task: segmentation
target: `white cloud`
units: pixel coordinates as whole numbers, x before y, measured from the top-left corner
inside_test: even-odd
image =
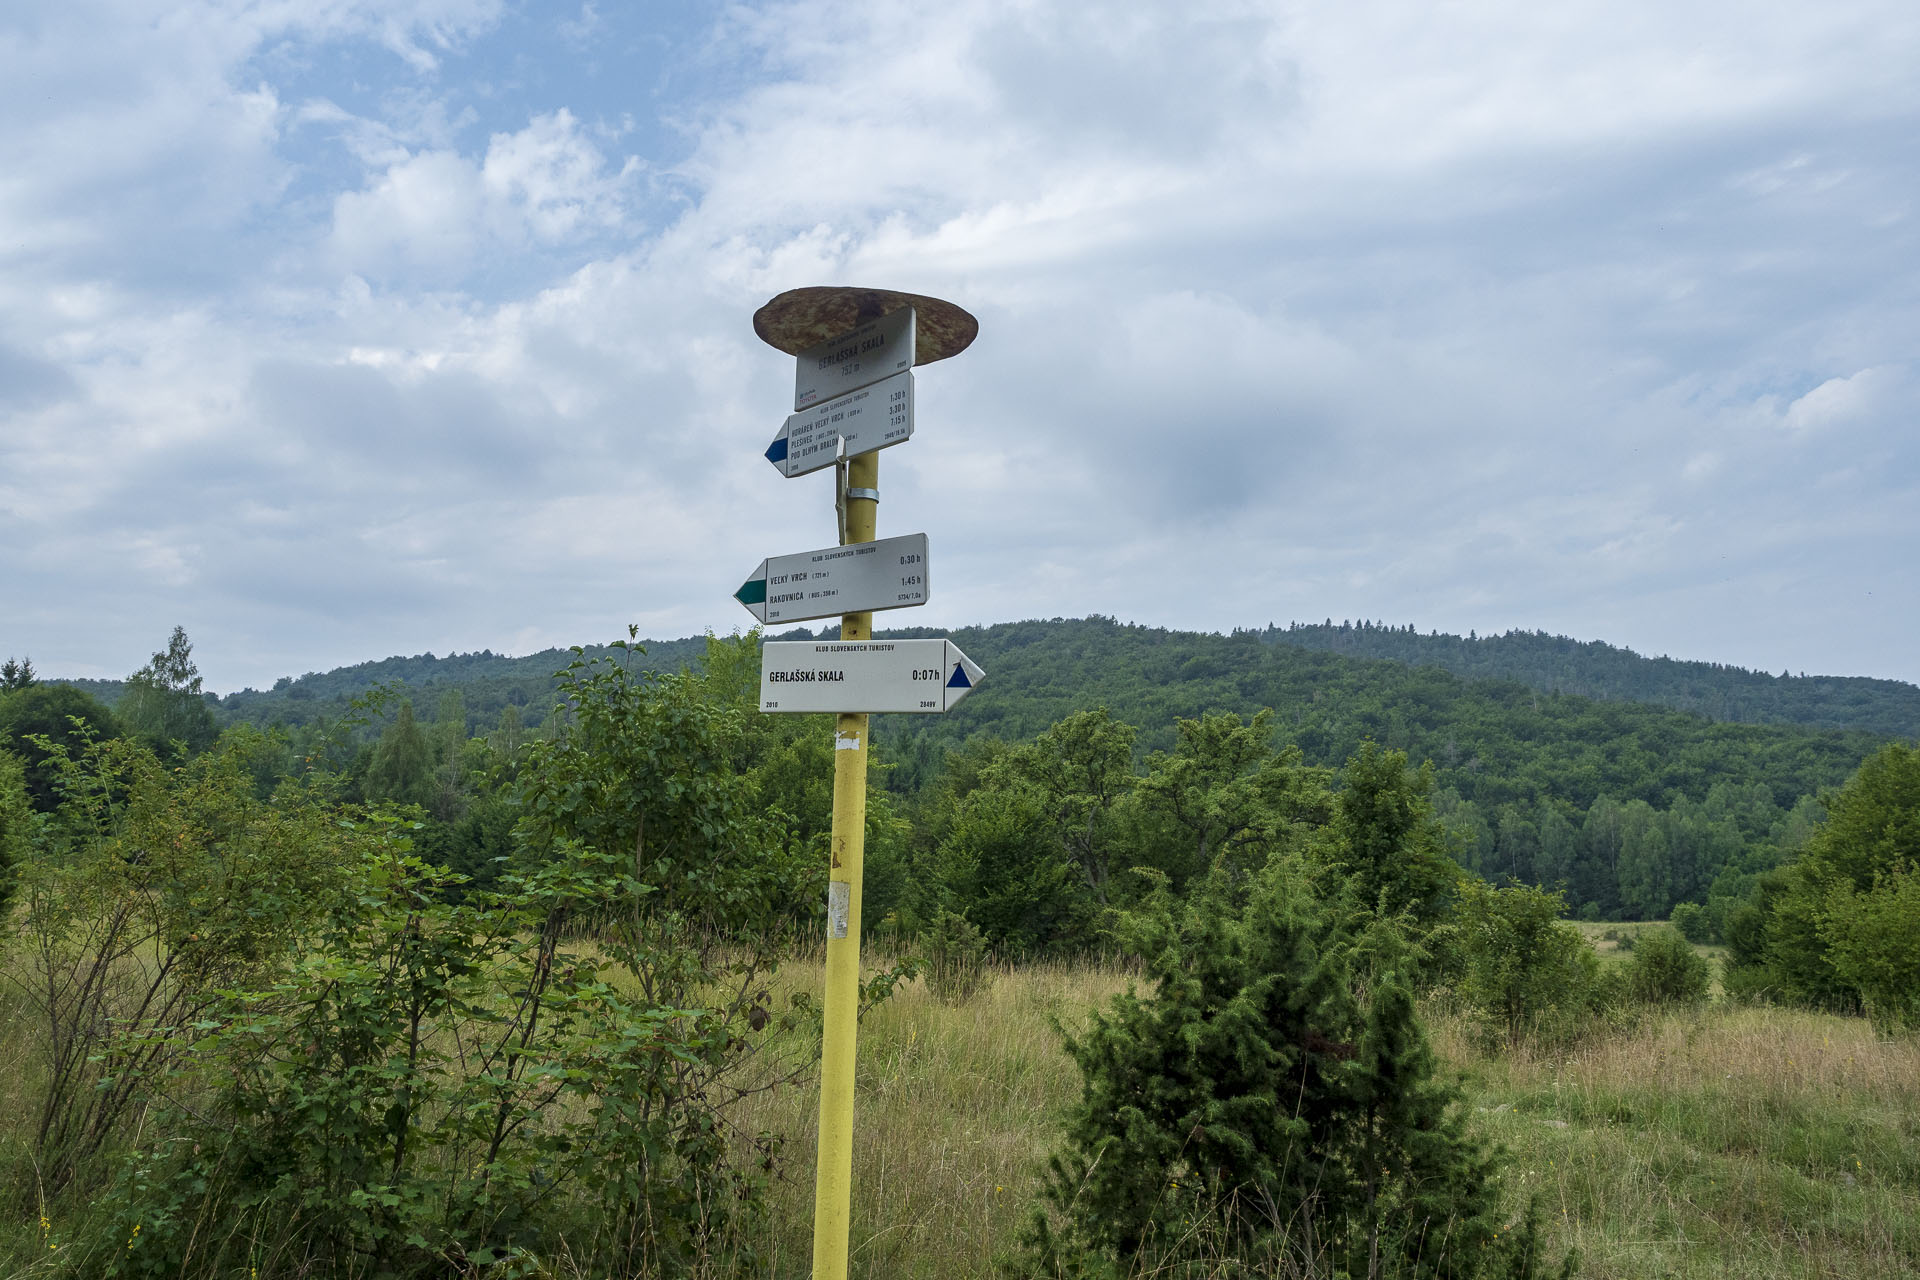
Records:
[[[270,207],[284,189],[291,171],[278,149],[286,113],[273,87],[245,73],[246,62],[269,43],[374,38],[421,69],[432,66],[431,49],[448,50],[487,28],[500,14],[499,0],[308,0],[259,4],[202,3],[161,11],[135,0],[28,0],[0,19],[0,113],[9,123],[0,136],[0,259],[37,265],[64,260],[74,269],[127,262],[127,251],[154,252],[168,240],[228,230]]]
[[[344,193],[335,200],[331,247],[345,270],[375,275],[394,268],[423,267],[438,273],[457,273],[471,265],[485,229],[486,199],[475,165],[453,152],[424,152],[393,164],[365,191]]]
[[[1861,370],[1849,376],[1828,379],[1788,404],[1780,419],[1784,426],[1796,432],[1848,426],[1873,417],[1892,401],[1903,383],[1899,370],[1889,367],[1875,367]]]
[[[1752,14],[1742,6],[1197,4],[1180,10],[984,0],[923,11],[833,2],[736,6],[683,61],[693,94],[590,110],[572,96],[568,64],[486,45],[497,3],[434,3],[200,6],[138,29],[120,9],[43,10],[44,40],[0,46],[0,103],[21,121],[0,144],[0,497],[0,525],[31,567],[0,570],[0,594],[33,600],[31,650],[127,670],[189,614],[206,669],[254,662],[222,685],[399,651],[512,645],[514,635],[591,640],[638,616],[663,634],[740,621],[725,594],[759,556],[832,537],[821,486],[779,480],[756,456],[779,420],[786,368],[746,327],[754,305],[793,284],[870,281],[954,297],[984,321],[974,350],[922,373],[917,438],[883,460],[883,530],[928,529],[945,567],[926,625],[1099,610],[1168,625],[1224,626],[1308,616],[1384,616],[1442,627],[1540,626],[1728,660],[1907,673],[1913,602],[1794,639],[1834,654],[1770,652],[1779,590],[1860,588],[1919,540],[1908,370],[1920,320],[1905,292],[1920,21],[1908,7],[1865,0]],[[697,149],[670,174],[622,155],[628,109],[684,122]],[[481,140],[470,107],[514,80],[548,96]],[[586,6],[572,35],[609,57],[622,15]],[[352,77],[316,85],[301,68],[349,52]],[[671,184],[687,198],[668,226],[648,200]],[[1675,603],[1727,580],[1711,611]],[[1844,430],[1847,458],[1818,448]]]
[[[605,157],[583,136],[572,114],[565,109],[534,119],[526,129],[512,135],[494,134],[479,175],[497,220],[508,219],[539,241],[555,244],[583,231],[618,229],[626,222],[626,194],[639,170],[639,160],[629,157],[617,172],[607,173]]]
[[[564,109],[535,119],[519,133],[492,135],[484,158],[476,162],[449,150],[412,153],[388,165],[364,190],[341,193],[334,202],[331,248],[336,262],[350,272],[380,276],[419,270],[434,278],[454,279],[485,264],[487,256],[533,245],[559,245],[583,236],[622,230],[629,219],[629,200],[640,165],[632,157],[614,169],[570,113]]]

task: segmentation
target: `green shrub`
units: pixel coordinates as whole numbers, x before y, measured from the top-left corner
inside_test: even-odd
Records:
[[[1879,877],[1867,893],[1838,889],[1829,896],[1821,926],[1837,974],[1859,991],[1865,1011],[1878,1029],[1890,1034],[1920,1031],[1920,870],[1909,868]]]
[[[1877,1007],[1882,1025],[1904,1021],[1902,993],[1920,989],[1920,950],[1904,945],[1913,934],[1910,890],[1902,886],[1920,864],[1920,749],[1891,744],[1867,759],[1839,791],[1822,797],[1827,819],[1810,835],[1798,861],[1759,877],[1749,902],[1728,912],[1729,990],[1767,990],[1785,999],[1845,1011]]]
[[[260,738],[249,730],[181,767],[169,769],[148,747],[127,739],[88,743],[76,754],[49,740],[44,765],[66,803],[42,825],[53,850],[22,868],[20,928],[27,937],[25,1005],[42,1029],[34,1163],[41,1186],[60,1190],[142,1113],[192,1038],[184,1029],[203,1020],[229,990],[271,980],[284,963],[289,941],[322,917],[343,885],[359,844],[313,795],[292,786],[263,801],[254,793],[248,755]]]
[[[980,930],[960,914],[940,909],[921,936],[920,947],[925,954],[924,978],[931,993],[944,1003],[961,1004],[971,999],[989,979],[987,964],[987,940]]]
[[[6,919],[15,890],[19,869],[27,860],[38,838],[40,827],[38,815],[33,811],[27,789],[24,766],[19,757],[0,749],[0,920]]]
[[[275,980],[235,988],[196,1021],[192,1058],[166,1082],[179,1107],[156,1117],[153,1138],[128,1164],[119,1195],[119,1243],[106,1248],[98,1270],[127,1274],[475,1275],[508,1258],[527,1275],[562,1257],[582,1274],[685,1274],[708,1265],[715,1238],[758,1204],[778,1143],[764,1134],[748,1161],[726,1125],[729,1104],[811,1065],[750,1066],[767,1039],[812,1024],[812,1009],[797,998],[776,1012],[767,980],[789,947],[806,878],[782,830],[751,810],[739,775],[720,766],[741,728],[739,712],[715,707],[695,677],[640,674],[618,661],[575,664],[562,674],[569,718],[557,734],[530,747],[521,775],[521,855],[497,892],[451,894],[448,874],[411,855],[409,824],[384,814],[362,823],[361,855],[349,867],[353,892],[329,900],[323,924],[294,938]]]
[[[1458,992],[1476,1010],[1487,1040],[1515,1045],[1532,1038],[1557,1043],[1574,1037],[1587,1027],[1599,999],[1599,961],[1579,930],[1559,920],[1565,905],[1562,894],[1524,885],[1498,889],[1471,878],[1462,883],[1454,922],[1461,973]]]
[[[1051,1160],[1047,1202],[1026,1236],[1028,1272],[1048,1276],[1285,1274],[1453,1277],[1532,1275],[1535,1259],[1531,1231],[1500,1235],[1494,1157],[1465,1133],[1454,1089],[1439,1080],[1406,984],[1389,969],[1364,980],[1355,973],[1356,943],[1287,876],[1270,870],[1236,897],[1224,868],[1194,884],[1189,901],[1177,904],[1164,894],[1120,921],[1122,940],[1142,958],[1154,990],[1117,996],[1066,1049],[1082,1073],[1082,1098],[1069,1114],[1065,1147]],[[1367,940],[1390,955],[1392,939]]]
[[[1705,1001],[1710,983],[1710,967],[1678,931],[1667,925],[1642,931],[1637,946],[1624,971],[1627,993],[1631,999],[1644,1004],[1690,1004]]]
[[[1675,905],[1670,916],[1670,924],[1690,943],[1701,944],[1710,942],[1713,936],[1712,923],[1707,909],[1698,903],[1682,902]]]

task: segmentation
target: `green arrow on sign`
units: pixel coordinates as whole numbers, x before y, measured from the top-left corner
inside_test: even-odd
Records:
[[[734,593],[734,597],[762,623],[766,622],[769,580],[772,575],[767,560],[763,559],[748,578]]]

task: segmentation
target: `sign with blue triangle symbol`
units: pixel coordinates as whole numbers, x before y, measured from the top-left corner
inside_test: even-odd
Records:
[[[906,638],[858,641],[818,640],[763,642],[759,709],[764,712],[945,713],[978,688],[986,673],[950,640],[942,638]]]

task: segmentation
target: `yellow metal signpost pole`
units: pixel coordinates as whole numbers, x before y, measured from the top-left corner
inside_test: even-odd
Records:
[[[855,1068],[859,992],[862,865],[864,842],[869,715],[864,713],[841,713],[836,716],[823,1049],[817,1161],[813,1280],[844,1280],[848,1273]],[[842,546],[876,539],[878,453],[848,459]],[[843,614],[841,632],[842,640],[870,640],[872,613]]]
[[[813,1280],[844,1280],[848,1276],[856,1041],[860,986],[861,893],[869,729],[867,712],[836,713],[823,1048],[816,1183]],[[783,291],[754,313],[754,332],[772,347],[800,358],[799,379],[835,363],[842,365],[840,386],[850,393],[908,367],[921,366],[959,354],[974,341],[979,323],[963,309],[937,298],[878,289],[820,286]],[[856,452],[835,428],[842,452],[834,465],[841,546],[876,541],[878,450],[905,437],[869,438]],[[895,710],[942,710],[972,686],[965,673],[983,674],[948,642],[938,642],[955,665],[945,688],[913,685],[913,699]],[[873,358],[887,337],[856,328],[911,307],[912,350],[903,367],[899,351],[887,350],[865,371],[848,360]],[[789,477],[817,469],[833,455],[820,456],[810,443],[805,456],[819,459],[801,465],[787,453],[794,429],[792,419],[764,455]],[[918,586],[917,597],[889,597],[882,609],[924,602],[925,566],[916,555],[902,584]],[[735,597],[750,609],[768,605],[768,562],[762,562],[761,581],[750,580]],[[842,614],[841,640],[871,640],[872,612]],[[828,710],[769,699],[763,662],[762,710]],[[896,408],[875,405],[867,422],[897,427]],[[907,433],[911,432],[911,398],[905,404]],[[795,412],[807,402],[796,385]],[[809,427],[811,441],[820,440],[817,424]],[[866,383],[845,381],[848,371]]]

